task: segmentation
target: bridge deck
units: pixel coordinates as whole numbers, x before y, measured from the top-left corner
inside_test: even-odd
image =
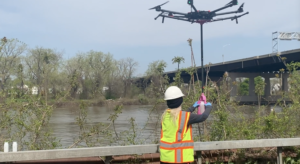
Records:
[[[210,70],[209,75],[212,76],[218,76],[222,77],[225,71],[230,72],[259,72],[278,71],[282,68],[285,68],[284,64],[280,58],[280,57],[285,58],[287,59],[284,61],[288,63],[293,61],[296,62],[300,62],[300,49],[296,49],[294,50],[285,51],[281,52],[281,53],[279,58],[277,54],[269,54],[257,56],[230,61],[212,64],[210,66]],[[173,76],[174,78],[177,71],[171,71],[164,74],[168,75],[171,79]],[[201,75],[201,66],[200,66],[198,67],[197,68],[197,73]],[[183,72],[181,76],[189,76],[187,73]]]

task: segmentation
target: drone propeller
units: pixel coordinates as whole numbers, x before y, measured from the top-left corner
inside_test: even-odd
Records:
[[[156,9],[160,9],[160,7],[164,5],[170,1],[168,1],[162,4],[149,9],[149,10]]]
[[[225,5],[225,6],[232,5],[237,5],[238,4],[238,0],[232,0],[232,1]]]
[[[243,12],[244,10],[243,11],[244,3],[238,8],[238,12]]]

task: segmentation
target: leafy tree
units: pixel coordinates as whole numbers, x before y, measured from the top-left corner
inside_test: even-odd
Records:
[[[291,101],[296,104],[300,104],[300,95],[299,97],[300,89],[300,71],[297,71],[298,68],[300,68],[300,62],[292,62],[288,64],[287,65],[287,70],[291,72],[289,82],[290,89],[289,90],[288,99],[289,97]]]
[[[182,57],[175,57],[172,59],[174,65],[174,63],[178,63],[178,71],[175,76],[175,82],[178,87],[183,83],[183,80],[181,78],[181,71],[179,70],[179,66],[182,61],[184,64],[184,58]]]
[[[1,101],[0,111],[2,111],[0,119],[0,140],[4,139],[5,140],[9,141],[13,140],[18,142],[18,148],[22,150],[31,150],[54,149],[60,147],[59,140],[58,140],[53,136],[52,130],[49,126],[49,122],[53,111],[53,106],[46,105],[43,99],[38,96],[34,96],[29,94],[25,94],[21,96],[22,101],[20,101],[19,95],[21,95],[19,90],[12,88],[8,88],[9,92],[15,94],[10,94],[2,103]],[[0,91],[0,97],[4,96],[2,91]]]
[[[238,93],[240,96],[249,95],[249,78],[245,78],[245,79],[240,78],[240,80],[238,88]]]
[[[148,78],[151,82],[151,85],[150,90],[154,92],[150,93],[150,94],[154,94],[156,96],[160,95],[160,94],[165,92],[165,85],[168,84],[167,76],[165,76],[163,75],[165,68],[167,65],[168,64],[164,61],[163,61],[157,60],[159,61],[155,61],[149,64],[148,68],[146,72],[147,80]]]
[[[157,61],[155,61],[149,64],[148,67],[148,68],[146,72],[146,76],[153,76],[158,74],[161,75],[163,74],[165,67],[166,69],[167,64],[166,62],[161,60],[161,61],[159,60]]]
[[[254,78],[255,88],[255,93],[257,94],[258,98],[258,104],[260,108],[261,100],[261,96],[264,95],[264,90],[266,83],[265,85],[264,79],[260,76],[258,76]]]
[[[175,56],[172,60],[173,64],[176,63],[178,63],[178,72],[179,70],[179,66],[182,61],[184,64],[185,59],[183,57]]]

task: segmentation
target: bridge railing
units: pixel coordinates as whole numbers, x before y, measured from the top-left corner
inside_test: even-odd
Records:
[[[8,162],[27,161],[42,160],[61,159],[72,158],[89,157],[93,157],[97,156],[106,157],[106,163],[109,163],[110,159],[115,155],[125,155],[138,154],[159,153],[159,146],[156,144],[151,144],[149,145],[143,145],[121,146],[98,147],[88,148],[59,149],[49,150],[27,151],[0,153],[0,162]],[[210,150],[234,149],[253,148],[277,147],[277,163],[282,164],[282,147],[293,146],[300,146],[300,138],[285,138],[281,139],[270,139],[248,140],[225,141],[203,142],[194,142],[194,149],[196,152],[198,160],[198,163],[201,163],[201,151]]]

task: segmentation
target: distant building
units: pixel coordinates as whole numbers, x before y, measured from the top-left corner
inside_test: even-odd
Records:
[[[82,88],[78,88],[76,92],[76,94],[80,94],[84,91],[83,90]]]
[[[23,89],[28,90],[29,89],[28,85],[23,85]]]
[[[108,88],[110,87],[103,87],[103,92],[104,92],[110,89]]]
[[[34,86],[35,87],[32,87],[31,91],[32,89],[32,95],[37,95],[38,93],[38,87]]]
[[[271,95],[276,95],[280,92],[278,91],[281,91],[281,85],[279,83],[275,83],[277,84],[274,84],[271,90]]]

